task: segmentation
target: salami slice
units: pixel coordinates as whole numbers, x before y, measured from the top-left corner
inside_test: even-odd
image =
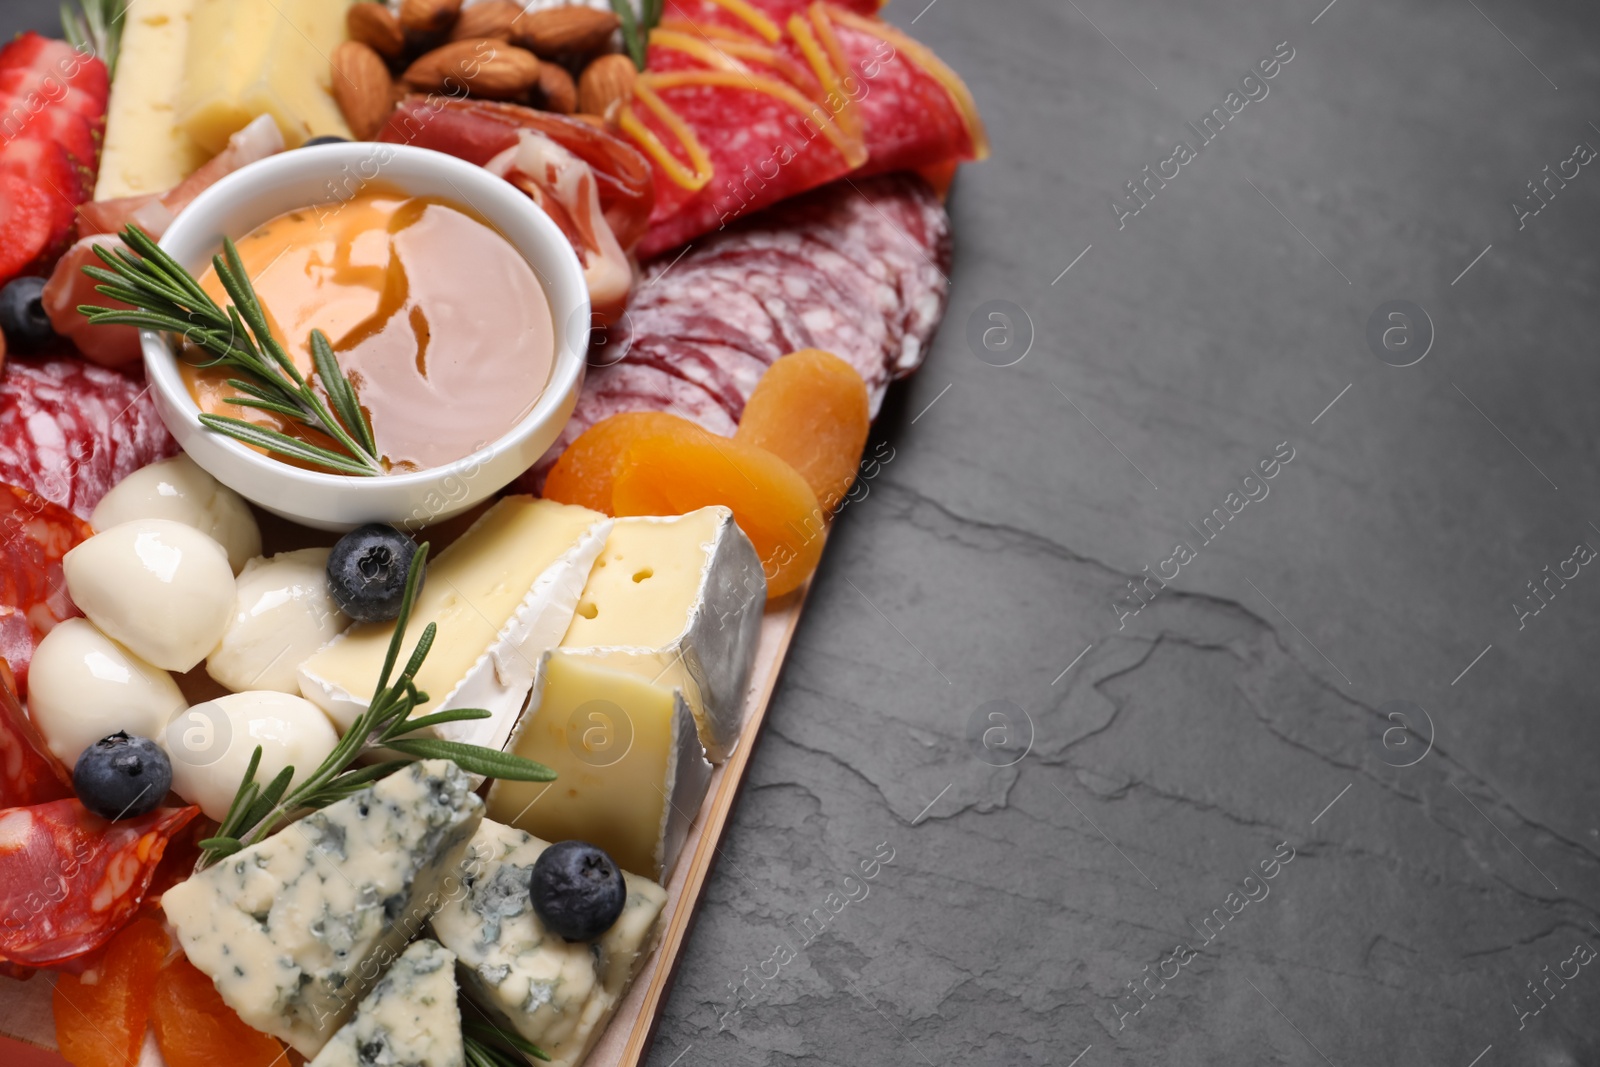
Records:
[[[80,614],[67,594],[62,566],[64,554],[93,534],[88,524],[57,505],[16,486],[0,485],[0,660],[7,661],[15,674],[17,690],[25,695],[27,672],[35,647],[57,623]],[[37,801],[29,799],[10,799],[0,783],[0,808]],[[0,773],[6,761],[0,757]]]
[[[65,767],[50,753],[44,740],[22,707],[14,679],[4,660],[0,658],[0,808],[19,807],[67,798],[73,795],[70,779]]]
[[[868,384],[872,410],[875,414],[890,381],[913,372],[920,363],[944,310],[951,252],[948,219],[934,192],[918,177],[902,174],[832,185],[779,206],[695,244],[679,257],[664,257],[646,266],[622,321],[591,350],[591,367],[573,416],[556,445],[520,483],[525,490],[537,490],[549,465],[572,440],[600,419],[624,411],[667,411],[689,419],[716,434],[731,434],[756,383],[771,363],[794,349],[818,346],[854,365]]]
[[[44,967],[66,962],[100,947],[114,935],[140,907],[169,839],[199,813],[198,807],[161,808],[138,818],[110,823],[87,811],[75,798],[0,811],[0,962],[26,967]]]
[[[7,361],[0,376],[0,481],[20,486],[86,519],[99,499],[123,477],[150,463],[176,453],[177,446],[161,422],[142,376],[129,376],[65,357],[36,362]]]

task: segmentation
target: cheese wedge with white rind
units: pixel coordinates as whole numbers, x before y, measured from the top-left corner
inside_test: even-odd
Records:
[[[320,135],[353,136],[331,94],[332,74],[329,57],[347,37],[346,14],[350,0],[196,0],[187,45],[178,122],[194,142],[211,153],[221,152],[232,134],[262,114],[272,115],[290,149]],[[167,62],[177,65],[177,55],[168,55]]]
[[[624,871],[627,894],[622,916],[605,934],[591,942],[570,942],[545,930],[533,910],[528,890],[533,865],[549,842],[485,818],[469,847],[464,891],[452,894],[432,917],[433,935],[459,957],[462,985],[471,1000],[551,1056],[552,1067],[571,1067],[583,1061],[610,1019],[653,947],[659,918],[668,897],[660,885]]]
[[[408,946],[357,1008],[355,1016],[339,1030],[310,1063],[312,1067],[466,1067],[455,973],[456,956],[433,940],[423,939]]]
[[[284,1040],[305,1057],[314,1057],[345,1022],[405,944],[419,931],[444,899],[459,891],[466,849],[482,818],[483,807],[468,776],[449,760],[418,761],[347,798],[311,814],[178,884],[163,895],[162,906],[189,961],[213,980],[220,996],[248,1025]]]
[[[709,786],[712,768],[700,742],[692,715],[679,691],[627,672],[611,670],[580,651],[554,650],[543,659],[531,705],[512,739],[511,751],[554,769],[558,778],[549,783],[496,780],[488,794],[490,817],[551,841],[579,839],[603,848],[624,870],[663,882],[668,879]]]
[[[430,561],[402,643],[402,660],[412,649],[429,621],[438,625],[435,641],[415,682],[430,698],[413,712],[418,716],[455,708],[483,708],[493,717],[442,724],[429,730],[431,737],[503,749],[530,692],[540,655],[558,644],[571,619],[589,569],[605,542],[612,520],[587,508],[513,495],[491,506],[459,539]],[[394,629],[393,623],[357,624],[347,629],[299,667],[301,694],[324,709],[343,731],[370,705]]]
[[[184,84],[184,55],[188,47],[191,19],[198,0],[139,0],[129,6],[124,19],[117,69],[108,104],[105,135],[95,191],[95,200],[166,192],[210,158],[210,153],[193,141],[176,119]]]
[[[712,763],[722,763],[737,745],[745,714],[746,697],[767,596],[760,558],[728,508],[713,505],[682,516],[618,518],[590,576],[572,623],[561,643],[563,648],[584,649],[604,658],[609,666],[679,687],[695,718],[702,742]]]

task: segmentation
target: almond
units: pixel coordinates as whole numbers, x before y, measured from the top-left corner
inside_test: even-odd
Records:
[[[455,93],[463,86],[471,95],[492,99],[514,99],[522,96],[537,83],[541,63],[532,53],[504,42],[486,38],[476,38],[451,42],[421,56],[406,71],[403,78],[414,87],[425,91]]]
[[[542,95],[545,110],[569,116],[577,109],[577,92],[573,78],[563,67],[554,63],[541,63],[539,74],[538,87]]]
[[[335,100],[352,132],[358,140],[371,140],[380,130],[392,107],[392,79],[383,58],[370,46],[356,40],[348,40],[338,45],[332,56],[332,90]]]
[[[405,30],[420,34],[438,34],[449,29],[461,12],[462,0],[403,0],[398,21]]]
[[[610,120],[615,109],[632,98],[637,71],[631,59],[624,54],[609,54],[597,58],[588,65],[580,76],[577,88],[578,111]]]
[[[621,22],[615,13],[578,5],[568,5],[527,13],[518,18],[512,28],[512,40],[542,57],[548,58],[567,55],[588,56],[605,48]]]
[[[480,0],[480,2],[463,8],[449,35],[451,41],[470,38],[491,38],[503,41],[510,41],[512,25],[522,13],[521,5],[509,0]]]
[[[351,39],[367,45],[387,61],[394,62],[401,58],[405,47],[404,32],[399,22],[384,4],[375,2],[360,2],[351,6],[347,13],[347,31]]]

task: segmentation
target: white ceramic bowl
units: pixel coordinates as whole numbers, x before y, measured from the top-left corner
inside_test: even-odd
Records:
[[[201,425],[198,408],[181,379],[171,338],[148,330],[142,334],[144,359],[158,412],[181,447],[205,470],[254,503],[289,520],[321,529],[347,530],[366,522],[388,522],[415,527],[448,518],[487,498],[529,468],[554,442],[573,411],[584,373],[590,318],[589,292],[576,254],[555,224],[522,192],[486,170],[438,152],[402,145],[353,143],[292,150],[241,168],[202,193],[172,223],[159,245],[197,276],[220,250],[223,236],[239,239],[272,218],[295,209],[337,204],[371,186],[442,198],[467,206],[495,227],[531,265],[542,283],[551,308],[556,350],[551,379],[531,412],[504,436],[462,460],[422,471],[376,477],[337,475],[304,470],[272,458]]]

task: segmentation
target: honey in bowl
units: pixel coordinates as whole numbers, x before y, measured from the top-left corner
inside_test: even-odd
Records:
[[[311,330],[324,332],[368,419],[385,469],[396,473],[437,467],[466,457],[509,432],[531,411],[550,379],[555,359],[555,337],[549,301],[532,268],[508,241],[472,213],[437,198],[371,190],[337,206],[297,210],[274,218],[236,242],[240,258],[264,308],[272,332],[308,380],[312,380]],[[237,371],[204,365],[205,353],[193,353],[179,364],[186,386],[202,412],[241,418],[326,447],[328,439],[296,422],[267,411],[227,402],[244,394],[226,383]],[[214,300],[225,306],[229,300],[213,268],[198,279]]]

